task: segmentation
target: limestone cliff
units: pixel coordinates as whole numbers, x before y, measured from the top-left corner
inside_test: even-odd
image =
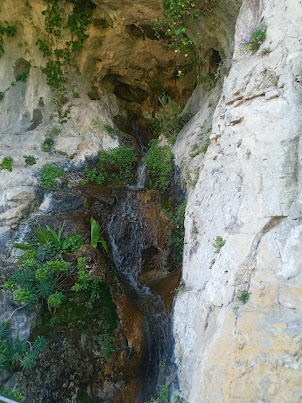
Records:
[[[177,169],[187,192],[186,229],[182,281],[173,309],[174,360],[177,366],[177,376],[171,371],[167,383],[172,384],[170,401],[207,402],[297,402],[301,400],[302,267],[301,180],[302,28],[302,0],[203,0],[195,1],[202,13],[188,22],[187,36],[193,41],[195,51],[187,59],[171,50],[165,34],[158,41],[151,27],[162,14],[162,0],[92,0],[90,20],[84,45],[74,53],[72,62],[64,67],[67,79],[63,96],[59,98],[49,86],[44,71],[47,62],[38,40],[61,47],[72,39],[67,32],[59,41],[49,39],[42,13],[46,6],[45,0],[1,0],[0,21],[16,24],[16,36],[3,38],[3,53],[0,60],[0,164],[5,157],[12,156],[12,172],[0,169],[0,277],[5,279],[15,266],[16,256],[9,245],[16,235],[21,239],[29,233],[26,218],[34,225],[42,218],[48,224],[66,219],[89,238],[89,216],[97,213],[110,229],[112,215],[123,213],[123,220],[116,220],[124,255],[131,245],[129,260],[146,260],[138,280],[162,296],[169,315],[173,289],[177,287],[178,277],[159,270],[165,260],[169,241],[162,227],[170,228],[169,220],[160,213],[160,203],[155,193],[145,193],[136,199],[118,188],[99,194],[99,189],[77,190],[77,175],[99,151],[123,143],[139,148],[132,122],[139,122],[149,140],[147,122],[159,107],[158,96],[166,90],[181,103],[189,99],[186,109],[196,113],[179,135],[173,149]],[[31,376],[32,393],[40,399],[43,376],[48,370],[47,361],[52,349],[59,353],[52,358],[52,377],[59,386],[66,371],[65,365],[71,364],[62,391],[65,401],[77,402],[77,394],[91,382],[91,394],[106,401],[141,402],[140,388],[143,377],[147,377],[142,332],[143,314],[133,302],[140,299],[135,293],[133,300],[123,292],[120,282],[111,282],[121,325],[117,338],[126,345],[109,364],[102,365],[97,356],[95,367],[80,355],[87,352],[81,340],[74,355],[74,345],[64,337],[51,343],[43,364],[43,372]],[[41,187],[38,171],[45,162],[54,163],[73,174],[65,188],[61,180],[56,191],[44,192]],[[243,53],[238,43],[250,28],[262,23],[267,25],[267,38],[258,51]],[[24,337],[28,337],[34,314],[23,310],[12,328]],[[5,319],[16,307],[1,289],[1,319]],[[95,266],[110,279],[111,274],[104,257],[97,256]],[[42,143],[50,135],[54,141],[53,152],[42,151]],[[60,390],[53,391],[50,381],[45,398],[51,402],[59,396]],[[158,360],[150,373],[156,378],[167,362]],[[156,346],[157,326],[155,319],[151,327],[152,337],[144,336]],[[24,155],[35,155],[37,165],[26,166]],[[154,301],[150,295],[140,303],[147,312]],[[168,316],[161,316],[158,296],[156,316],[164,322]],[[61,346],[65,349],[64,364],[58,363]],[[139,214],[132,216],[127,206],[138,208]],[[178,67],[185,72],[184,78],[176,78]],[[70,2],[63,1],[66,13],[70,11]],[[160,264],[155,265],[154,250],[160,258]],[[92,254],[87,248],[87,260]]]
[[[178,363],[179,386],[182,396],[190,402],[285,402],[298,402],[301,398],[301,306],[302,284],[301,271],[302,257],[300,247],[302,239],[301,214],[301,90],[302,34],[301,27],[302,1],[246,0],[242,5],[236,25],[235,46],[232,69],[224,81],[221,95],[213,117],[210,146],[204,159],[199,159],[200,175],[194,190],[189,193],[186,217],[185,253],[183,270],[184,292],[176,301],[174,312],[175,357]],[[179,164],[188,154],[188,150],[208,117],[208,102],[199,111],[200,116],[187,125],[179,136],[174,150]],[[256,54],[244,54],[238,45],[240,38],[248,32],[250,26],[255,26],[263,21],[267,24],[267,40]],[[213,245],[217,236],[221,236],[226,243],[216,253]],[[251,294],[245,305],[238,298],[244,290]],[[265,46],[269,48],[269,55],[261,55],[261,51]]]

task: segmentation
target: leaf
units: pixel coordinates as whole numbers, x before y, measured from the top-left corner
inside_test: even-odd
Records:
[[[32,250],[34,249],[30,246],[25,244],[15,243],[11,245],[14,247],[22,250],[28,251],[26,250]]]
[[[53,229],[48,226],[46,226],[47,229],[50,234],[51,242],[54,243],[59,242],[60,238],[59,237]]]
[[[107,243],[101,236],[100,241],[106,252],[108,252],[108,248]]]
[[[5,321],[0,323],[0,339],[7,339],[8,335],[9,337],[10,327],[10,323],[7,321]]]
[[[92,216],[91,218],[91,243],[93,247],[93,248],[97,248],[97,243],[98,245],[99,239],[100,225]]]

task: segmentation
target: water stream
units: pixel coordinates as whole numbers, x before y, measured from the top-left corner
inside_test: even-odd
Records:
[[[141,271],[142,265],[142,252],[147,246],[144,224],[139,214],[139,192],[144,192],[144,185],[146,177],[146,167],[142,162],[142,156],[146,149],[141,143],[141,152],[140,165],[138,171],[138,177],[136,186],[128,187],[124,197],[117,201],[111,216],[106,223],[106,228],[109,235],[109,239],[112,249],[113,261],[119,273],[123,276],[125,291],[143,314],[143,333],[145,346],[146,360],[142,376],[142,380],[141,390],[136,400],[136,403],[147,402],[151,397],[156,395],[156,388],[159,380],[160,366],[161,361],[165,355],[166,350],[170,340],[170,320],[165,308],[162,298],[148,287],[139,282],[138,277]]]

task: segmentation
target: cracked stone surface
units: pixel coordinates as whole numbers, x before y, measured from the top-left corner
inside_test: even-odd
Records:
[[[255,26],[262,18],[268,25],[267,39],[256,54],[242,54],[236,45],[233,65],[223,87],[221,96],[213,117],[210,146],[205,156],[198,156],[189,163],[188,151],[200,127],[208,124],[210,112],[207,105],[202,106],[198,118],[192,120],[182,131],[174,148],[177,164],[185,158],[190,169],[200,166],[199,178],[194,190],[190,190],[186,214],[186,231],[183,272],[185,292],[177,299],[174,310],[175,357],[178,364],[179,389],[182,396],[190,402],[299,402],[302,397],[301,381],[302,377],[302,335],[301,298],[302,292],[302,257],[301,170],[302,92],[301,75],[302,55],[301,36],[302,3],[298,0],[278,2],[273,0],[245,1],[242,5],[237,23],[235,39],[236,44],[251,24]],[[213,242],[219,235],[227,242],[216,254]],[[245,289],[251,295],[245,305],[238,298]],[[267,56],[260,56],[262,47],[270,47],[271,51]]]

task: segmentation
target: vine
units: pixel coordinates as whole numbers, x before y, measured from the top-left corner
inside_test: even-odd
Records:
[[[69,110],[63,111],[63,106],[66,101],[63,95],[67,93],[66,85],[68,81],[67,68],[73,64],[72,54],[82,48],[84,42],[88,37],[86,31],[90,22],[92,11],[96,6],[89,1],[79,0],[81,1],[71,0],[44,0],[47,5],[46,9],[42,11],[45,21],[45,30],[47,34],[47,38],[39,38],[36,43],[43,55],[47,60],[46,66],[42,70],[46,76],[49,87],[54,91],[55,95],[54,102],[57,106],[57,110],[60,121],[62,122],[64,118],[68,116]]]

